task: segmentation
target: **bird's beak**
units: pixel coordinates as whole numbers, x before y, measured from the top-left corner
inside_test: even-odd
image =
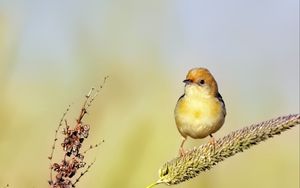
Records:
[[[192,82],[192,80],[188,79],[186,79],[182,81],[186,84],[191,84]]]

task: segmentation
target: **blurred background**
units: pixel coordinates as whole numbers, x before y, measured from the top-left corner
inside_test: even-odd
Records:
[[[8,1],[2,0],[0,4],[0,167],[0,188],[8,183],[12,187],[46,187],[49,174],[49,162],[47,158],[50,152],[55,130],[62,115],[68,105],[72,104],[71,111],[67,117],[70,123],[74,123],[85,95],[91,87],[99,85],[107,74],[111,76],[84,120],[91,125],[91,134],[85,146],[106,140],[98,149],[87,154],[87,161],[91,161],[96,157],[97,161],[86,176],[78,183],[78,187],[96,187],[113,188],[117,187],[142,188],[156,180],[158,171],[162,164],[176,156],[181,139],[174,122],[173,112],[176,101],[183,92],[183,80],[188,70],[195,67],[207,67],[214,74],[227,107],[227,119],[222,129],[215,134],[216,138],[222,137],[231,131],[258,122],[282,115],[299,112],[299,0],[273,1],[269,0],[255,1],[240,1],[236,0],[220,1],[164,0],[144,1],[135,0],[85,1]],[[281,135],[222,162],[211,170],[190,181],[173,187],[181,188],[251,187],[277,188],[284,187],[299,188],[299,126]],[[184,147],[189,148],[206,143],[209,139],[195,140],[189,139]],[[56,162],[62,157],[59,146],[55,156]],[[163,188],[168,186],[158,185]]]

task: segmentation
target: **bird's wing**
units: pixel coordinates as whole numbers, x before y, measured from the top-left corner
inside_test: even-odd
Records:
[[[221,103],[224,110],[224,116],[226,116],[226,110],[225,103],[220,93],[218,91],[216,98],[217,96],[217,98]]]
[[[185,95],[186,94],[184,94],[180,96],[177,102],[182,99]]]

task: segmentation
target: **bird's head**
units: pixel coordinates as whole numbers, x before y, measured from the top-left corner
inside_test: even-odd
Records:
[[[196,94],[197,95],[209,95],[216,96],[218,92],[218,87],[216,82],[213,76],[209,71],[208,69],[204,68],[192,68],[188,73],[185,80],[183,81],[185,84],[185,94],[190,95]]]

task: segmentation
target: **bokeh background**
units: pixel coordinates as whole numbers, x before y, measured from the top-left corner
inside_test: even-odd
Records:
[[[85,1],[0,1],[0,187],[8,184],[12,187],[46,187],[49,174],[49,155],[54,133],[62,114],[68,105],[73,104],[68,116],[69,122],[74,122],[85,95],[91,87],[99,85],[107,74],[110,78],[91,108],[90,113],[85,119],[92,129],[87,145],[105,138],[105,143],[96,150],[88,154],[87,161],[91,161],[96,157],[97,161],[88,174],[79,182],[78,187],[97,187],[112,188],[119,187],[138,188],[145,187],[157,179],[157,171],[162,164],[177,155],[180,142],[180,136],[175,127],[173,111],[177,99],[183,92],[183,80],[187,71],[194,67],[208,67],[218,81],[220,91],[226,103],[228,115],[224,127],[214,135],[217,139],[231,131],[247,125],[281,115],[299,112],[299,0],[225,1],[160,0],[148,1],[133,0]],[[221,163],[209,171],[192,180],[174,187],[182,188],[251,187],[277,188],[286,187],[299,188],[299,126],[279,136]],[[190,139],[184,147],[189,148],[205,143],[208,139],[196,140]],[[61,157],[61,152],[57,149],[56,160]]]

